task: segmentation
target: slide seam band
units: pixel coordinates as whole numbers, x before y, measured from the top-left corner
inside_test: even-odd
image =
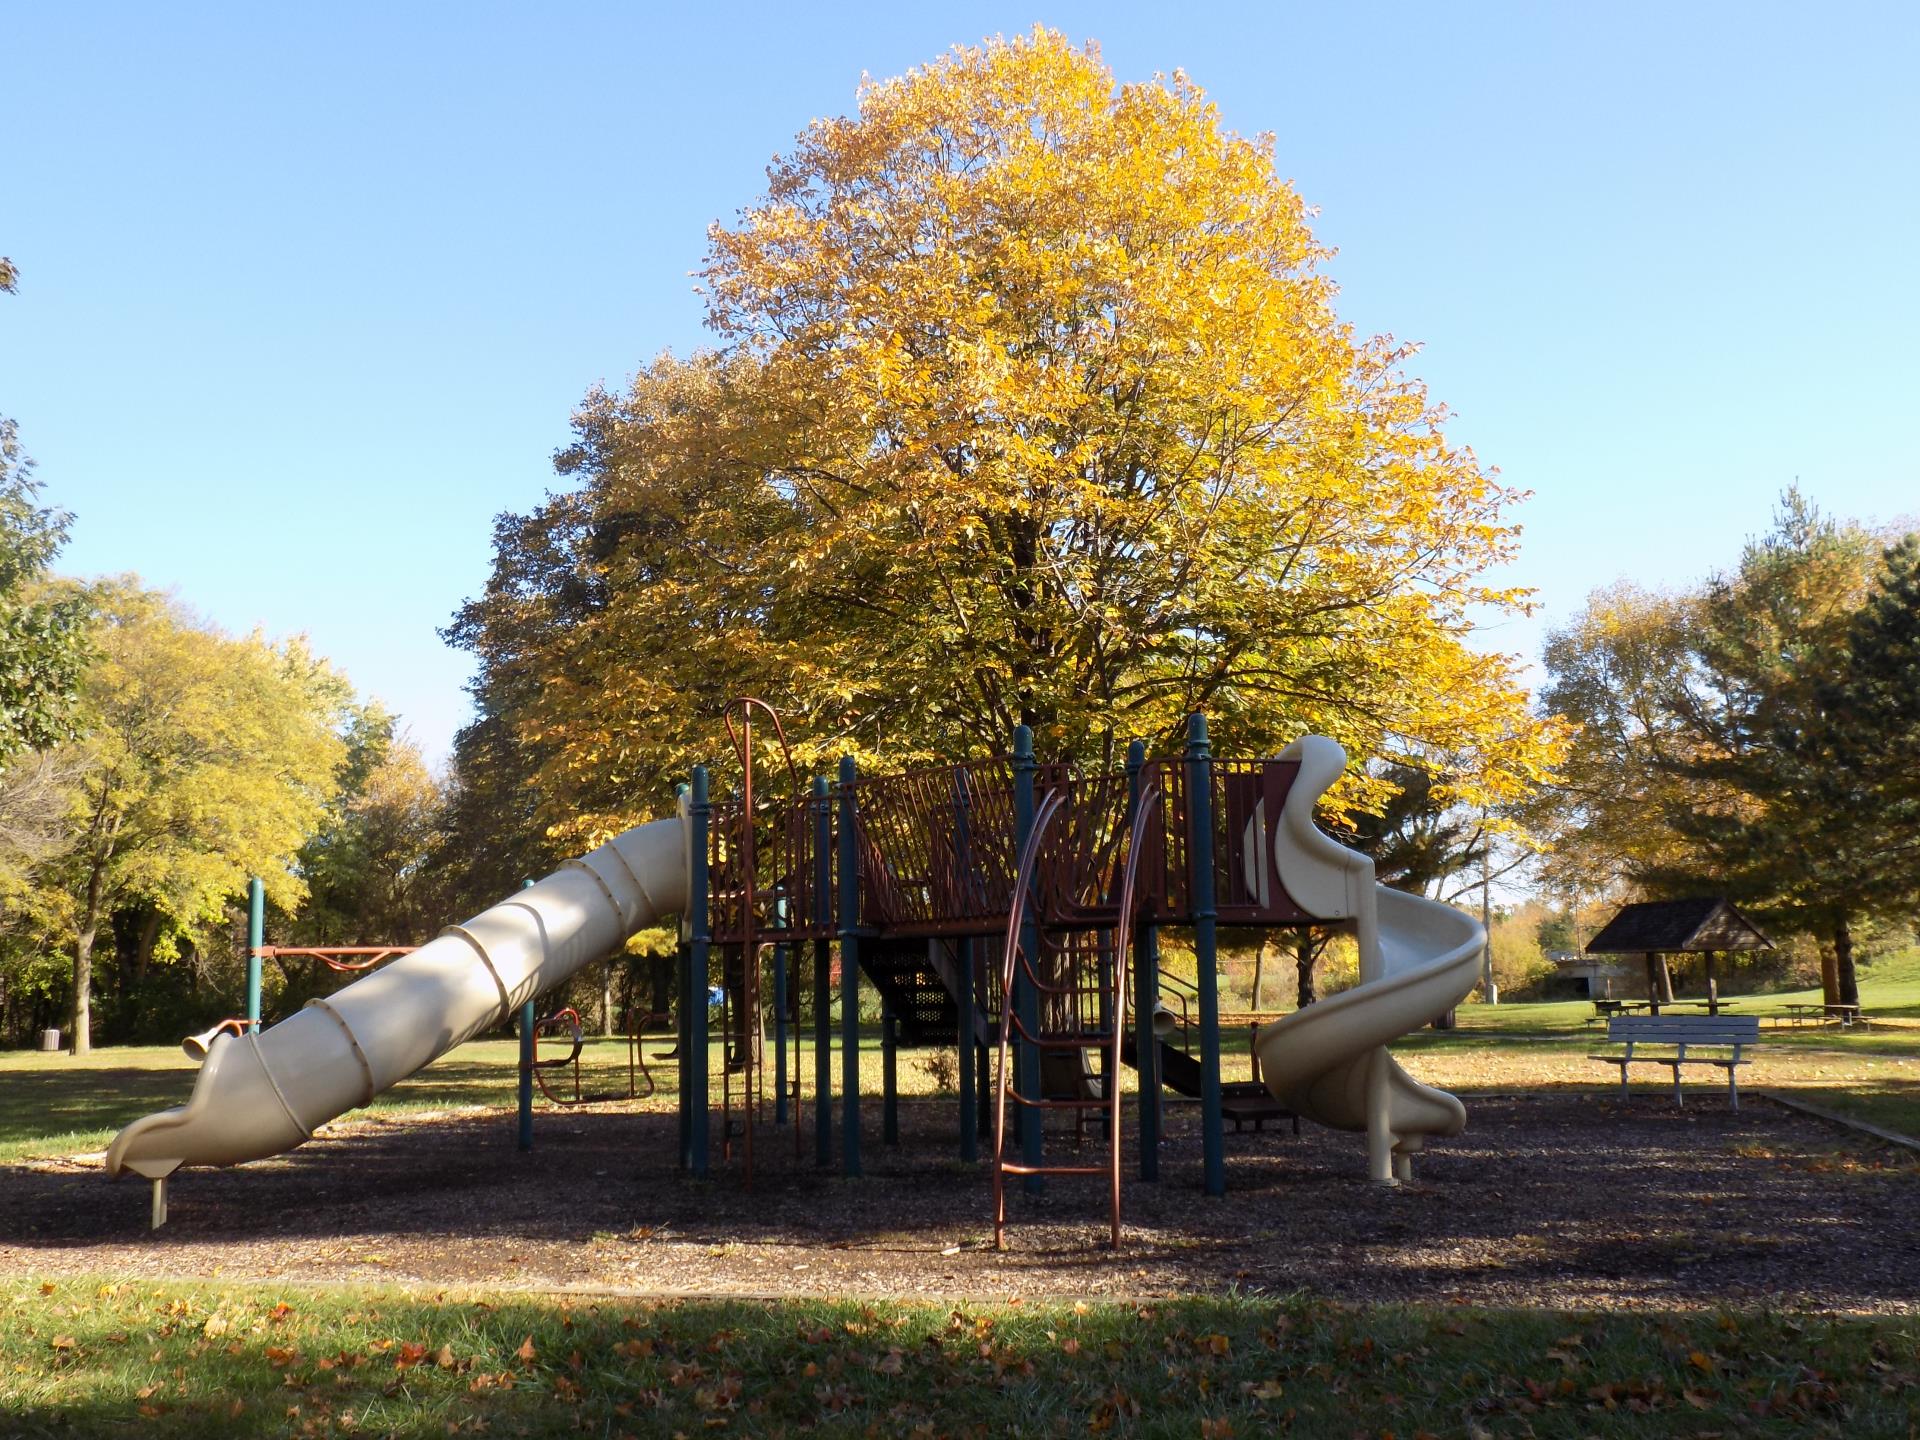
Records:
[[[253,1047],[253,1052],[261,1070],[288,1118],[304,1139],[312,1139],[313,1132],[303,1121],[291,1105],[260,1048],[258,1032],[249,1031],[247,1037]]]
[[[346,1037],[352,1052],[360,1067],[365,1085],[365,1095],[360,1104],[370,1104],[377,1092],[371,1066],[349,1024],[326,999],[317,998],[307,1001],[307,1008],[317,1008],[325,1012],[340,1028]]]
[[[593,866],[585,860],[576,859],[567,861],[562,867],[562,871],[572,869],[583,871],[589,875],[613,910],[617,930],[624,936],[628,922],[624,911],[609,885]]]
[[[454,936],[463,940],[479,957],[489,976],[493,981],[500,998],[500,1024],[511,1018],[514,1007],[509,993],[485,948],[477,938],[460,925],[451,925],[440,932],[442,936]]]
[[[636,870],[628,863],[616,844],[610,841],[598,848],[610,852],[620,866],[629,876],[644,902],[650,917],[657,919],[661,911]]]

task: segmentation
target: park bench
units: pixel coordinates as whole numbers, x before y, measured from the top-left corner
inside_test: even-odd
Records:
[[[1753,1016],[1669,1015],[1618,1016],[1609,1021],[1608,1041],[1625,1043],[1625,1052],[1593,1055],[1588,1058],[1620,1066],[1622,1096],[1628,1093],[1629,1066],[1636,1063],[1659,1064],[1672,1067],[1675,1104],[1684,1105],[1680,1070],[1687,1065],[1719,1066],[1727,1071],[1731,1109],[1738,1109],[1737,1068],[1750,1062],[1743,1054],[1744,1048],[1758,1043],[1759,1020]],[[1646,1053],[1644,1046],[1657,1046],[1657,1053]],[[1711,1054],[1696,1053],[1705,1047]]]

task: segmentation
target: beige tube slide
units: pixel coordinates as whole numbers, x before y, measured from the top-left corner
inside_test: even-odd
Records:
[[[522,1003],[554,987],[582,967],[615,953],[634,932],[685,907],[688,882],[687,821],[684,815],[633,828],[424,946],[262,1032],[215,1039],[187,1104],[137,1120],[118,1135],[105,1156],[108,1173],[163,1179],[182,1166],[227,1166],[278,1154],[302,1144],[324,1123],[370,1100],[454,1047],[508,1020]]]
[[[1476,920],[1449,905],[1375,884],[1372,859],[1335,843],[1313,824],[1313,804],[1346,768],[1342,747],[1323,737],[1305,737],[1284,752],[1302,768],[1271,834],[1271,860],[1291,897],[1313,915],[1350,922],[1359,947],[1359,984],[1261,1028],[1253,1041],[1263,1077],[1273,1095],[1296,1113],[1334,1128],[1367,1132],[1370,1178],[1385,1184],[1411,1177],[1411,1158],[1429,1136],[1458,1134],[1465,1126],[1465,1108],[1455,1096],[1414,1081],[1387,1052],[1386,1044],[1430,1022],[1463,999],[1480,979],[1485,932]],[[1248,845],[1249,865],[1260,847]]]

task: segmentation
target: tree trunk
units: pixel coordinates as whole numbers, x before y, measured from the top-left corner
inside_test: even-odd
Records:
[[[1673,995],[1671,973],[1664,954],[1648,951],[1645,955],[1648,997],[1654,1013],[1658,1013],[1660,1007],[1673,1005]]]
[[[1270,945],[1270,932],[1263,931],[1256,948],[1251,985],[1250,1007],[1255,1013],[1261,1012],[1264,987],[1265,967]]]
[[[1829,1005],[1840,1003],[1840,988],[1838,964],[1835,953],[1822,946],[1820,950],[1821,958],[1821,983],[1823,995],[1823,1003]]]
[[[1317,1000],[1314,976],[1314,967],[1316,958],[1316,948],[1311,930],[1303,930],[1299,932],[1296,942],[1297,1004],[1299,1008],[1304,1008]]]
[[[1833,937],[1838,998],[1835,1003],[1858,1006],[1859,996],[1851,933],[1848,917],[1842,913],[1834,924]]]
[[[71,1053],[76,1056],[91,1053],[91,997],[93,949],[98,931],[105,874],[105,866],[96,863],[89,878],[86,901],[76,933],[74,946]]]
[[[137,985],[144,985],[148,977],[149,967],[162,917],[157,908],[149,910],[143,922],[136,941],[134,965],[134,978]]]

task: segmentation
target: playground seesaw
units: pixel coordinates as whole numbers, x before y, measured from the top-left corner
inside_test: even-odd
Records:
[[[1333,1128],[1366,1132],[1369,1177],[1394,1184],[1429,1138],[1459,1133],[1466,1115],[1458,1099],[1412,1080],[1385,1047],[1454,1006],[1478,982],[1484,936],[1477,921],[1450,906],[1375,885],[1371,859],[1340,845],[1314,825],[1314,805],[1347,763],[1334,741],[1307,736],[1273,759],[1215,759],[1198,715],[1183,754],[1155,761],[1133,746],[1124,772],[1090,776],[1035,760],[1023,726],[1008,758],[865,778],[843,760],[837,785],[787,773],[755,795],[751,727],[735,733],[742,785],[716,802],[701,766],[674,816],[630,829],[482,913],[269,1028],[213,1035],[188,1102],[128,1125],[105,1155],[108,1174],[134,1173],[156,1182],[156,1217],[164,1215],[164,1181],[181,1167],[234,1165],[282,1153],[465,1041],[489,1031],[664,916],[681,916],[677,1047],[681,1168],[704,1176],[711,1158],[707,988],[715,967],[739,1000],[728,1036],[748,1067],[739,1122],[744,1178],[750,1185],[763,952],[776,955],[775,1014],[794,1021],[793,1096],[798,1120],[801,1029],[794,999],[812,979],[815,1058],[814,1130],[820,1164],[831,1164],[831,983],[841,986],[842,1164],[859,1174],[857,984],[864,973],[886,1002],[888,1040],[959,1047],[963,1155],[993,1110],[995,1193],[1060,1172],[1107,1175],[1119,1242],[1121,1064],[1136,1066],[1140,1175],[1156,1176],[1162,1083],[1200,1091],[1206,1189],[1224,1191],[1216,927],[1346,926],[1359,946],[1357,986],[1262,1028],[1253,1039],[1263,1082],[1286,1109]],[[1180,1035],[1158,967],[1158,932],[1190,926],[1198,963],[1189,1034]],[[1049,1165],[1043,1117],[1061,1108],[1095,1119],[1108,1142],[1102,1165]],[[782,1116],[788,1096],[786,1055],[776,1040]],[[987,1104],[989,1054],[998,1103]]]

